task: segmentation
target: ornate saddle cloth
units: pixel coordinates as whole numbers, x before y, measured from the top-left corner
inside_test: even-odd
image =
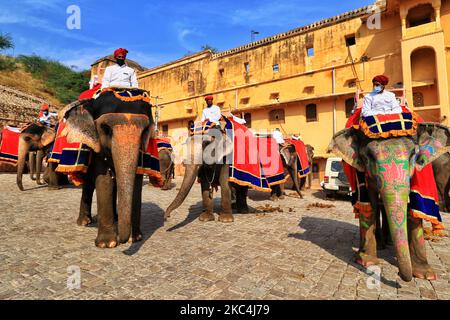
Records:
[[[96,99],[102,94],[106,92],[112,92],[116,98],[122,101],[127,102],[142,101],[146,102],[150,104],[150,95],[148,91],[142,89],[132,88],[106,88],[102,89],[99,89],[94,93],[93,98]]]
[[[300,140],[288,139],[287,138],[286,142],[294,146],[298,156],[297,159],[297,164],[298,174],[299,178],[305,177],[311,173],[308,158],[307,150],[305,145],[303,141]]]
[[[198,135],[202,135],[207,133],[211,128],[216,126],[217,125],[213,122],[209,121],[202,121],[204,122],[200,122],[192,124],[189,131],[189,135],[191,136]]]
[[[0,144],[0,162],[6,162],[15,164],[18,160],[18,149],[20,130],[21,129],[8,126],[5,126],[2,130],[2,134]]]
[[[383,114],[365,117],[361,117],[359,124],[359,128],[363,131],[366,136],[373,139],[406,136],[411,136],[415,134],[417,129],[418,123],[416,114],[412,112],[405,112],[398,114]]]

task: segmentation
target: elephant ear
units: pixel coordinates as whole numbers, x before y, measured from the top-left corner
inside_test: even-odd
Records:
[[[62,136],[66,136],[69,143],[80,143],[85,144],[91,148],[96,152],[100,152],[100,145],[99,138],[95,123],[93,118],[89,111],[84,106],[85,101],[77,101],[65,107],[60,113],[60,118],[66,118],[66,126],[62,132]]]
[[[416,167],[419,171],[445,153],[450,151],[450,129],[446,126],[434,123],[422,123],[418,125],[417,136],[417,141],[419,148],[419,150],[416,156]]]
[[[345,129],[335,134],[331,141],[327,150],[328,153],[333,153],[342,158],[348,164],[356,169],[361,172],[365,172],[365,166],[360,156],[359,152],[359,148],[357,135],[355,129],[349,128],[350,129]]]
[[[56,135],[55,131],[49,128],[42,134],[41,139],[41,143],[43,147],[50,145],[55,139]]]

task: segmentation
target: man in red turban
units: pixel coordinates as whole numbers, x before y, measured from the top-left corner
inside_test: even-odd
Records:
[[[389,83],[389,78],[384,75],[379,75],[374,77],[372,81],[373,85],[373,91],[364,97],[364,101],[361,113],[363,117],[371,116],[379,114],[397,114],[402,113],[402,109],[394,93],[385,90],[386,85]]]
[[[114,51],[114,57],[116,61],[116,65],[108,66],[105,70],[102,82],[102,89],[111,87],[128,88],[138,88],[138,82],[137,80],[136,71],[126,65],[126,56],[129,50],[122,48],[120,48]]]

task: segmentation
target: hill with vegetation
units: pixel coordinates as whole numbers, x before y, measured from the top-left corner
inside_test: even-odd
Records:
[[[4,35],[0,34],[0,84],[43,99],[56,107],[60,107],[77,99],[80,93],[88,89],[88,84],[90,77],[90,71],[76,71],[68,67],[57,61],[45,58],[35,55],[22,55],[14,57],[2,55],[1,51],[10,48],[14,46],[12,38],[8,35]]]

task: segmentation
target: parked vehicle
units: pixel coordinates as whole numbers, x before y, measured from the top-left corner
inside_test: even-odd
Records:
[[[335,197],[334,196],[339,193],[339,194],[350,195],[351,191],[351,188],[346,175],[343,169],[342,158],[328,158],[326,164],[324,181],[321,182],[321,186],[328,197],[329,196]]]

